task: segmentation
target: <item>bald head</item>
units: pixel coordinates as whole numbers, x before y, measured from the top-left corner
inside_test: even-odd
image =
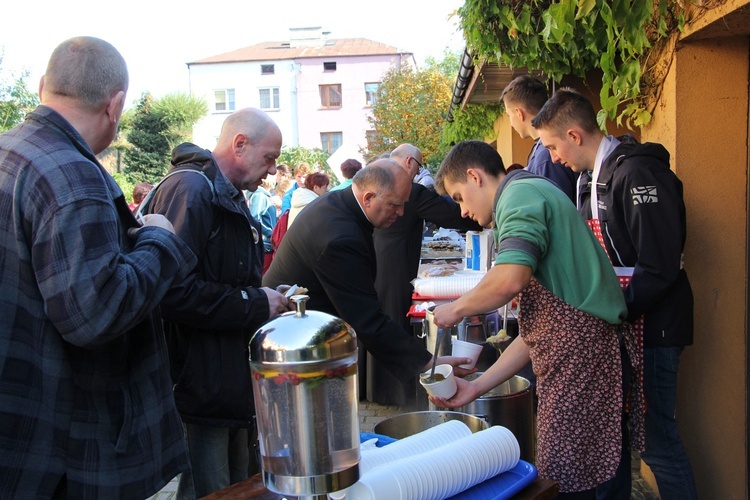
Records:
[[[275,122],[263,111],[255,108],[245,108],[237,111],[226,118],[223,124],[217,144],[217,149],[231,144],[236,134],[242,134],[247,137],[247,141],[251,144],[256,144],[262,140],[268,132],[280,131]]]
[[[61,43],[53,52],[48,63],[44,77],[41,96],[43,102],[62,98],[76,102],[79,106],[92,110],[98,109],[104,106],[119,92],[126,92],[128,87],[128,73],[125,61],[119,52],[110,43],[97,38],[84,36],[69,39]]]
[[[403,215],[404,204],[408,201],[411,190],[411,179],[404,168],[390,158],[373,161],[354,175],[352,190],[368,218],[375,228],[384,228],[390,226],[399,216]]]
[[[418,174],[420,166],[423,160],[422,154],[419,148],[407,143],[398,145],[390,154],[390,157],[405,169],[409,175],[411,180]]]
[[[233,185],[239,190],[248,190],[255,191],[266,175],[276,175],[276,160],[280,155],[282,140],[280,129],[270,117],[263,111],[255,108],[244,108],[233,113],[225,119],[213,155],[219,168]]]

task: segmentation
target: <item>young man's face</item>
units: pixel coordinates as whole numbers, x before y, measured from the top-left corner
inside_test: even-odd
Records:
[[[489,226],[492,221],[493,210],[492,203],[493,199],[488,201],[487,195],[481,188],[477,178],[469,173],[465,182],[453,182],[447,179],[444,182],[444,188],[449,196],[460,205],[461,211],[461,215],[472,219],[484,227]]]
[[[562,164],[576,172],[581,172],[589,169],[588,164],[583,156],[580,146],[572,135],[567,133],[559,134],[548,128],[538,128],[537,132],[542,143],[549,151],[553,162]]]

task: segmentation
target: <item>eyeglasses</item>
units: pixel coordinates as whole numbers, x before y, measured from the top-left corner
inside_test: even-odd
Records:
[[[416,159],[417,158],[412,157],[409,157],[417,163],[420,168],[420,169],[425,167]]]

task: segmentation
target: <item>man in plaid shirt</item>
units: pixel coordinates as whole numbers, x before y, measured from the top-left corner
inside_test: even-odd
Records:
[[[40,85],[41,105],[27,116],[25,122],[0,137],[0,282],[0,498],[143,498],[151,495],[189,466],[181,423],[173,399],[164,339],[157,306],[173,282],[179,282],[196,263],[195,255],[173,232],[172,225],[161,215],[148,216],[141,227],[128,209],[121,190],[95,158],[114,138],[122,111],[128,82],[127,68],[121,55],[107,41],[83,36],[65,41],[54,50]]]

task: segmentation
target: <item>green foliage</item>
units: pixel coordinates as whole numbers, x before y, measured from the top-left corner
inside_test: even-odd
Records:
[[[438,164],[447,152],[441,145],[442,129],[445,123],[445,117],[452,95],[452,78],[440,71],[434,66],[419,70],[406,66],[402,68],[392,68],[386,72],[379,87],[377,104],[372,108],[372,116],[368,119],[376,132],[376,137],[369,143],[365,157],[371,157],[383,152],[390,151],[400,143],[410,143],[420,148],[426,164]],[[454,78],[457,67],[452,74]]]
[[[192,139],[192,126],[209,113],[208,103],[203,99],[184,93],[177,92],[165,96],[154,102],[153,107],[154,113],[161,118],[162,122],[166,127],[165,136],[171,149],[182,143]]]
[[[117,141],[114,147],[124,149],[125,172],[133,182],[145,181],[153,184],[157,182],[167,173],[172,149],[181,143],[191,140],[193,125],[208,113],[208,106],[205,100],[193,97],[183,93],[172,93],[156,101],[149,93],[144,93],[133,110],[126,112],[121,121],[121,130],[129,144],[124,145]]]
[[[433,69],[451,79],[454,79],[459,70],[461,61],[462,53],[460,52],[452,52],[447,48],[445,48],[443,54],[443,59],[437,60],[431,56],[426,58],[425,62],[428,69]]]
[[[310,149],[300,146],[291,147],[283,146],[281,152],[280,156],[277,160],[277,164],[285,164],[292,168],[299,163],[305,162],[309,164],[313,169],[322,171],[328,174],[333,183],[337,179],[335,173],[331,170],[326,161],[330,155],[325,151],[319,148]]]
[[[131,145],[125,150],[124,159],[125,166],[124,171],[134,182],[143,182],[156,183],[167,173],[171,151],[169,142],[166,137],[167,131],[167,126],[161,118],[154,110],[154,99],[150,93],[144,93],[136,105],[131,126],[126,135],[127,140]]]
[[[125,198],[128,203],[133,203],[133,190],[136,184],[130,179],[128,175],[122,172],[116,172],[112,174],[112,175],[115,180],[124,193]]]
[[[642,86],[646,59],[652,47],[681,28],[684,22],[685,3],[678,0],[559,0],[553,3],[546,0],[467,0],[459,10],[459,15],[468,47],[480,57],[500,62],[513,67],[525,67],[531,70],[540,70],[558,82],[566,75],[584,76],[589,69],[600,68],[603,73],[603,86],[600,97],[603,113],[601,118],[617,119],[620,124],[626,118],[631,124],[642,125],[650,120],[648,109],[652,85],[662,83],[656,81],[645,90]]]
[[[452,122],[448,122],[443,131],[442,141],[449,148],[459,142],[467,140],[482,140],[490,142],[496,138],[497,134],[494,128],[494,124],[503,111],[503,106],[499,103],[495,103],[467,104],[465,108],[457,110],[454,114]]]
[[[28,88],[26,81],[29,75],[29,71],[24,71],[19,78],[11,74],[4,74],[1,67],[2,61],[2,57],[0,57],[0,133],[7,131],[23,121],[25,115],[39,104],[39,100],[36,94],[31,92]]]

